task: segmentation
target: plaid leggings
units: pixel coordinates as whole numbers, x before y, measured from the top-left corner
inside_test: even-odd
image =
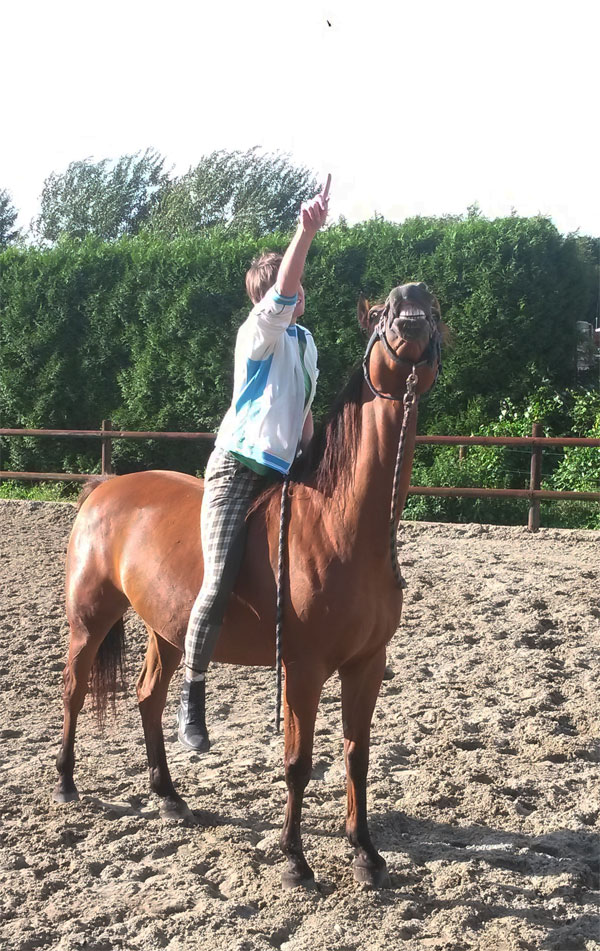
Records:
[[[269,483],[269,478],[254,472],[237,460],[228,452],[215,448],[210,456],[205,475],[204,497],[201,512],[201,533],[204,564],[204,574],[202,586],[191,611],[185,639],[185,666],[197,673],[206,671],[219,635],[228,601],[241,566],[246,538],[246,517],[250,503]]]

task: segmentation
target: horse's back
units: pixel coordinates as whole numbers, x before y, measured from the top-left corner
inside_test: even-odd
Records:
[[[203,570],[200,518],[204,482],[186,474],[170,471],[153,470],[120,476],[100,482],[83,502],[73,527],[67,557],[67,614],[92,613],[110,598],[124,598],[150,627],[175,646],[182,649],[189,616],[202,582]],[[252,529],[252,553],[246,556],[234,594],[226,612],[223,629],[215,653],[215,659],[225,662],[267,665],[274,661],[274,626],[275,598],[274,579],[264,527],[264,515],[252,516]]]
[[[72,530],[67,555],[67,613],[79,613],[111,589],[122,593],[145,622],[158,631],[184,628],[202,579],[203,568],[200,535],[200,515],[203,493],[203,482],[187,474],[165,470],[152,470],[115,477],[99,483],[83,501]],[[166,638],[175,641],[175,635]]]
[[[103,505],[119,508],[143,504],[155,505],[166,493],[176,495],[179,499],[184,494],[201,502],[203,491],[203,481],[185,473],[169,470],[149,470],[119,476],[99,477],[92,477],[90,481],[93,490],[89,491],[87,482],[81,494],[77,521],[90,509]]]
[[[108,599],[133,607],[140,617],[163,638],[182,650],[191,609],[202,583],[203,565],[200,522],[204,483],[184,473],[155,470],[115,477],[99,484],[83,502],[71,535],[67,561],[67,612],[72,616],[92,612]],[[328,542],[328,522],[322,519],[317,499],[308,488],[305,497],[295,496],[296,506],[289,523],[289,567],[284,586],[285,621],[284,656],[293,660],[327,646],[327,663],[333,669],[356,653],[362,653],[378,624],[359,584],[348,586],[344,560]],[[274,662],[274,645],[279,516],[278,493],[251,515],[245,556],[226,614],[213,659],[223,662],[252,665],[268,665]],[[338,606],[334,613],[329,608],[334,599]],[[356,638],[347,636],[356,628]]]

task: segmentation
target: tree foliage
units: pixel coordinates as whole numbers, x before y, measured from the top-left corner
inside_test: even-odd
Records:
[[[254,256],[264,249],[283,250],[290,238],[282,233],[258,237],[218,226],[201,235],[167,240],[150,231],[113,241],[64,239],[50,250],[9,248],[0,255],[0,425],[48,428],[98,428],[103,417],[126,429],[215,431],[231,399],[235,334],[249,307],[244,290],[244,274]],[[354,316],[360,291],[375,301],[400,282],[424,279],[437,294],[455,341],[444,354],[444,372],[431,394],[420,402],[420,432],[452,433],[529,434],[534,417],[552,434],[597,434],[597,394],[576,387],[576,320],[594,318],[597,263],[588,242],[561,236],[546,219],[513,217],[491,221],[473,215],[465,218],[413,218],[398,226],[378,218],[352,227],[340,223],[317,235],[306,265],[307,322],[318,344],[320,372],[314,415],[322,416],[366,346]],[[417,455],[414,482],[518,487],[527,483],[529,460],[520,467],[507,449],[471,450],[460,465],[456,450],[433,451],[427,447]],[[22,439],[7,440],[3,446],[3,468],[43,471],[91,471],[99,465],[99,444]],[[202,469],[208,447],[197,443],[114,441],[117,471],[143,467],[171,467],[194,472]],[[408,514],[432,518],[494,518],[523,522],[524,504],[411,498]],[[549,488],[584,488],[594,476],[599,451],[571,451],[544,460],[544,478]]]
[[[300,203],[314,195],[318,185],[308,168],[292,164],[288,156],[280,154],[261,154],[256,147],[247,151],[216,151],[202,158],[197,166],[175,181],[164,193],[151,218],[150,227],[154,233],[168,238],[205,233],[216,226],[224,226],[231,232],[246,232],[256,235],[289,230],[297,218]]]
[[[20,235],[20,229],[14,227],[16,221],[18,216],[18,212],[14,207],[9,192],[5,189],[0,191],[0,251],[17,241]]]
[[[594,269],[575,238],[562,236],[545,217],[522,218],[512,217],[491,221],[477,216],[449,225],[430,263],[434,286],[443,306],[444,317],[452,329],[453,344],[445,362],[444,373],[428,404],[426,416],[438,425],[445,415],[454,420],[474,396],[481,397],[491,419],[497,413],[501,400],[509,395],[519,402],[546,378],[561,388],[575,383],[576,320],[588,318],[594,309],[597,291]]]
[[[147,149],[143,152],[123,156],[116,160],[104,159],[96,162],[89,158],[71,163],[64,173],[52,173],[45,181],[41,198],[41,210],[33,225],[34,235],[45,242],[53,243],[65,237],[82,239],[90,235],[107,241],[126,235],[136,234],[146,220],[168,182],[168,176],[163,169],[165,159],[152,149]]]

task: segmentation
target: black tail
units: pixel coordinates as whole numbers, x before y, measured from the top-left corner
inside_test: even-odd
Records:
[[[90,689],[92,697],[92,705],[101,726],[103,726],[107,707],[109,700],[114,714],[117,690],[125,690],[124,662],[125,652],[125,636],[123,618],[120,618],[109,631],[101,644],[93,664],[90,680]]]
[[[87,479],[80,493],[77,500],[77,509],[78,511],[91,493],[100,485],[109,480],[116,478],[114,475],[94,475]]]

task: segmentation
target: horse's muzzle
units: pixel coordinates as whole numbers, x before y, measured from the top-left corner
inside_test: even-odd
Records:
[[[398,331],[398,335],[407,341],[413,341],[421,338],[425,340],[429,335],[429,324],[426,319],[420,320],[404,320],[402,319],[397,321],[396,325]]]
[[[397,316],[390,322],[390,334],[398,336],[407,341],[412,341],[420,339],[426,340],[430,333],[430,323],[424,310],[415,305],[407,303],[403,303]]]

